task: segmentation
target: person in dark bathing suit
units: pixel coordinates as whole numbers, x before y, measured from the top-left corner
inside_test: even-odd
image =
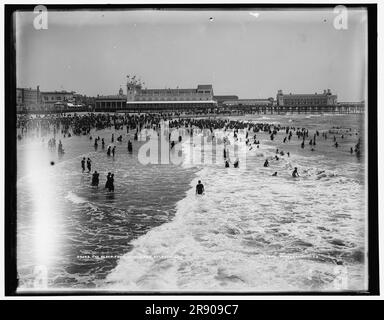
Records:
[[[81,159],[81,165],[83,173],[85,170],[85,157],[83,157],[82,161]]]
[[[89,157],[87,160],[87,167],[89,173],[91,170],[91,161]]]
[[[109,184],[108,188],[110,192],[113,191],[114,191],[114,174],[111,174],[109,182]]]
[[[111,174],[109,171],[107,175],[107,180],[105,184],[105,188],[107,189],[108,188],[109,189],[110,178]]]
[[[196,186],[196,194],[202,195],[204,192],[204,187],[202,183],[201,184],[201,180],[199,180],[197,185]]]
[[[94,186],[98,187],[99,181],[99,173],[96,171],[95,171],[92,176],[92,181],[91,185]]]

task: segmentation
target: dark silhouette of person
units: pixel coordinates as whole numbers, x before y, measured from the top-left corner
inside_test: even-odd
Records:
[[[109,186],[108,187],[109,191],[114,191],[114,174],[111,174],[109,182]]]
[[[298,170],[297,172],[297,167],[295,167],[293,172],[292,173],[292,177],[296,177],[294,178],[299,177]]]
[[[201,180],[198,180],[198,184],[196,186],[196,194],[202,195],[204,192],[204,186],[201,182]]]
[[[83,173],[85,170],[85,161],[86,161],[84,156],[82,160],[81,161],[81,165]]]
[[[92,176],[92,184],[90,185],[95,186],[97,187],[99,184],[99,173],[96,171],[95,170]]]
[[[110,182],[110,178],[111,174],[109,171],[107,175],[107,180],[105,184],[105,188],[108,189],[109,189]]]
[[[87,160],[87,167],[89,173],[91,170],[91,161],[89,157]]]

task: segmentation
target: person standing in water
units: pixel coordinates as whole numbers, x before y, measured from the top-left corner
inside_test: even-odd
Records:
[[[94,186],[98,187],[99,183],[99,173],[96,171],[95,170],[92,176],[92,181],[91,185]]]
[[[107,180],[105,184],[105,188],[108,189],[109,189],[110,182],[110,178],[111,174],[109,171],[107,175]]]
[[[85,157],[83,157],[83,159],[81,161],[82,172],[86,171],[85,170]]]
[[[298,170],[297,172],[297,167],[295,167],[293,172],[292,173],[292,177],[297,178],[295,177],[299,177]]]
[[[114,191],[114,174],[111,174],[109,181],[108,190],[111,191],[109,192]]]
[[[87,167],[89,173],[91,170],[91,161],[89,157],[87,160]]]
[[[59,140],[58,150],[58,154],[60,155],[64,154],[64,151],[61,140]]]
[[[115,151],[116,147],[115,145],[112,149],[112,155],[114,158],[115,154]]]
[[[201,182],[201,180],[199,180],[197,185],[196,186],[196,194],[202,195],[203,193],[204,195],[204,186]]]

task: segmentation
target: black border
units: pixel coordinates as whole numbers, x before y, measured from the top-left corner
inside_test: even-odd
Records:
[[[5,102],[4,106],[5,118],[5,221],[5,228],[4,233],[5,239],[5,296],[88,296],[105,295],[148,296],[161,295],[165,296],[204,295],[216,296],[221,295],[248,296],[256,295],[273,296],[326,296],[379,295],[379,258],[378,217],[378,190],[377,131],[377,4],[347,4],[339,3],[349,8],[367,8],[368,18],[368,95],[369,107],[367,112],[368,124],[368,153],[369,157],[368,172],[368,210],[369,214],[368,231],[368,268],[369,272],[368,291],[328,292],[250,292],[173,292],[169,293],[161,292],[113,292],[84,290],[48,292],[41,291],[17,293],[16,244],[16,166],[16,139],[14,133],[16,129],[16,94],[16,63],[13,13],[18,10],[33,11],[35,5],[4,5],[4,13],[5,31],[4,35],[5,45]],[[275,10],[284,9],[310,9],[333,8],[339,4],[258,4],[149,4],[127,5],[116,4],[98,5],[83,4],[75,5],[46,5],[47,9],[64,11],[75,10],[138,10],[143,9],[166,10],[222,10],[271,9]]]

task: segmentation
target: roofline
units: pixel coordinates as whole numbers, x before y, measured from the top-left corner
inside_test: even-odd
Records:
[[[337,96],[337,94],[321,93],[302,94],[298,93],[294,93],[290,94],[279,94],[277,95],[285,97],[288,96]]]
[[[77,92],[74,91],[40,91],[41,94],[73,94]]]
[[[217,104],[217,101],[212,100],[196,101],[195,100],[191,101],[186,100],[184,101],[127,101],[127,104],[176,104],[174,103],[181,104],[185,104],[192,103],[194,104],[199,103],[212,104]]]

